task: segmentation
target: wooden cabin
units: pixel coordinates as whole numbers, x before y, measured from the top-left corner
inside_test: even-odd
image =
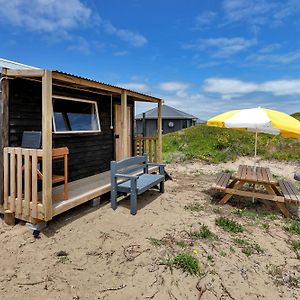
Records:
[[[133,131],[135,101],[141,101],[157,103],[158,107],[158,136],[151,141],[150,160],[158,162],[162,160],[162,140],[161,133],[162,129],[161,112],[162,103],[161,99],[115,86],[61,72],[38,69],[12,69],[2,68],[1,72],[0,113],[0,212],[33,223],[50,220],[55,216],[83,203],[98,197],[110,191],[110,162],[130,156],[136,153]],[[41,145],[40,149],[22,146],[24,136],[24,132],[41,132]]]

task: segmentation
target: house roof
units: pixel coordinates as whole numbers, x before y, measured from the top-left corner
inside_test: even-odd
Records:
[[[0,59],[0,68],[15,69],[38,69],[38,68],[31,66],[27,65],[12,61],[1,58]]]
[[[126,91],[128,95],[134,98],[135,100],[140,101],[156,102],[157,103],[163,101],[160,98],[150,95],[145,94],[114,85],[113,85],[92,79],[72,74],[64,72],[57,70],[52,70],[52,77],[57,80],[68,81],[72,83],[76,84],[76,81],[79,84],[90,85],[98,89],[102,89],[110,93],[122,94],[123,91]],[[0,74],[3,67],[10,70],[43,70],[38,68],[26,65],[16,62],[0,58]]]
[[[162,108],[162,118],[165,119],[198,119],[198,118],[194,116],[184,112],[176,109],[167,105],[163,105]],[[155,108],[145,112],[145,118],[148,119],[157,119],[158,117],[158,110],[159,109]],[[143,117],[143,112],[142,114],[138,114],[135,119],[142,119]]]

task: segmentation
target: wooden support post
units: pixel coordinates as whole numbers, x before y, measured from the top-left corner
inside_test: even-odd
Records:
[[[127,104],[127,94],[126,90],[124,90],[121,96],[121,120],[122,132],[121,136],[122,154],[122,159],[126,158],[128,155],[128,123]]]
[[[159,102],[158,103],[158,113],[157,130],[158,137],[157,146],[157,159],[160,164],[162,161],[162,101],[161,101]]]
[[[4,176],[3,171],[4,170],[3,165],[3,148],[9,146],[9,80],[4,78],[1,82],[1,88],[2,92],[0,94],[0,206],[3,205],[4,201],[3,184],[4,179],[3,176]]]
[[[42,79],[42,135],[43,163],[43,184],[42,182],[43,200],[42,198],[44,209],[45,221],[51,220],[53,215],[52,206],[52,72],[45,69]]]
[[[5,210],[4,215],[4,222],[8,225],[14,226],[15,224],[15,214],[9,210]]]

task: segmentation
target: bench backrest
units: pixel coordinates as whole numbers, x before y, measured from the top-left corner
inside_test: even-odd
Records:
[[[131,157],[118,161],[111,161],[111,174],[113,175],[117,173],[122,174],[132,175],[133,174],[144,173],[148,166],[147,165],[148,161],[147,159],[147,155],[142,155],[144,156],[137,156]]]

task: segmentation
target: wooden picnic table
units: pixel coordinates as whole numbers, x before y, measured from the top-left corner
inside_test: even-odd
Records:
[[[240,165],[237,172],[232,175],[229,173],[221,173],[218,177],[216,182],[213,187],[218,190],[226,193],[219,203],[224,204],[234,195],[257,198],[272,201],[274,201],[282,213],[287,217],[291,216],[284,203],[290,203],[296,205],[300,205],[300,194],[290,181],[284,180],[276,181],[273,177],[269,168],[263,167],[256,167],[244,165]],[[247,183],[253,190],[247,190],[243,189]],[[256,186],[264,187],[266,191],[258,190],[257,191]]]

